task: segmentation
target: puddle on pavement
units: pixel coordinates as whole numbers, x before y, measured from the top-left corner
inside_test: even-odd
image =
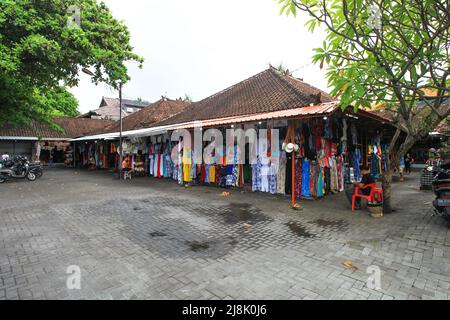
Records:
[[[345,225],[347,223],[343,220],[336,220],[332,221],[321,219],[317,219],[317,220],[310,222],[317,225],[321,227],[341,227]]]
[[[189,245],[190,250],[194,252],[198,252],[206,250],[210,248],[210,244],[207,242],[187,242],[188,247]]]
[[[306,228],[302,225],[300,223],[291,221],[286,224],[288,226],[292,233],[293,233],[300,237],[308,238],[312,238],[316,236],[317,235],[307,232]]]
[[[151,232],[150,235],[152,237],[164,237],[168,235],[162,232],[157,231],[155,232]]]
[[[227,206],[224,218],[226,223],[233,223],[246,222],[252,224],[260,221],[264,221],[268,219],[265,215],[261,213],[259,209],[253,208],[251,204],[245,203],[231,203]]]

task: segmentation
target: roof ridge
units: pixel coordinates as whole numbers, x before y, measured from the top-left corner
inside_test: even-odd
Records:
[[[232,85],[218,92],[199,101],[191,103],[192,104],[200,103],[209,99],[211,99],[236,87],[247,82],[256,78],[269,71],[271,67],[268,69],[266,69],[246,79]]]
[[[318,96],[318,100],[317,103],[322,103],[321,99],[321,95],[324,93],[327,94],[321,90],[320,89],[308,84],[305,82],[299,79],[292,76],[283,74],[279,71],[273,67],[271,66],[270,70],[275,76],[281,80],[290,87],[299,98],[301,98],[305,95],[298,88],[293,85],[283,77],[290,77],[292,80],[301,82],[304,85],[306,85],[311,88],[320,91],[315,95]]]

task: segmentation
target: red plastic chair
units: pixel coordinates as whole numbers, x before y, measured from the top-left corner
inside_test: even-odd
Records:
[[[375,197],[376,189],[376,183],[372,184],[368,184],[361,188],[357,187],[355,187],[355,189],[354,193],[352,197],[352,211],[355,211],[355,208],[356,198],[367,199],[369,203],[375,203],[376,201]],[[368,188],[371,188],[370,194],[368,195],[364,195],[359,193],[360,190],[364,190]]]
[[[375,190],[374,194],[375,198],[381,202],[383,202],[383,189],[381,188],[375,188]]]

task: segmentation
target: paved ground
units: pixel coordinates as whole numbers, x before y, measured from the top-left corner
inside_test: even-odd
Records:
[[[450,299],[450,228],[438,217],[433,217],[431,207],[432,193],[417,191],[417,177],[410,177],[406,182],[396,185],[395,203],[402,203],[403,209],[382,219],[371,218],[366,212],[351,213],[342,194],[331,196],[325,200],[301,203],[306,207],[303,212],[292,211],[286,198],[232,190],[230,197],[221,197],[221,190],[214,187],[178,187],[174,182],[144,178],[122,182],[114,181],[108,173],[52,169],[39,181],[32,183],[26,181],[10,182],[0,186],[0,299],[272,299]],[[81,290],[68,290],[66,268],[75,264],[81,268]],[[381,290],[372,290],[367,287],[367,268],[374,265],[381,269]],[[358,269],[346,269],[342,263],[349,259]]]

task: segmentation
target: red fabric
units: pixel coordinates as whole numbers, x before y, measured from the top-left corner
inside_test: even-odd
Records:
[[[160,169],[161,161],[161,155],[159,154],[157,155],[158,159],[158,163],[157,172],[157,177],[160,178],[161,178],[161,173]]]
[[[204,164],[202,164],[201,167],[201,173],[200,177],[201,181],[203,181],[204,183],[206,176],[206,169]]]

